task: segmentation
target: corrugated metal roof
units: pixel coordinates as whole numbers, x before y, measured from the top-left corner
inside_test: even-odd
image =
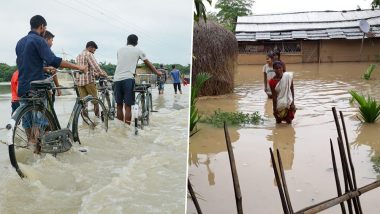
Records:
[[[371,27],[373,33],[375,33],[375,37],[380,37],[380,10],[362,10],[360,11],[328,11],[306,12],[292,13],[274,14],[258,15],[242,17],[238,17],[236,29],[236,37],[239,42],[248,37],[241,37],[242,33],[254,35],[248,38],[253,39],[255,40],[281,40],[304,39],[316,40],[317,39],[331,39],[335,38],[344,39],[354,39],[361,38],[363,35],[359,28],[359,20],[367,20]]]

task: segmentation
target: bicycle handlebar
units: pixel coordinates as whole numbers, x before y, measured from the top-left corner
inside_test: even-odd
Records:
[[[60,73],[74,74],[79,73],[79,74],[83,74],[85,72],[78,70],[69,70],[57,69],[57,72]]]

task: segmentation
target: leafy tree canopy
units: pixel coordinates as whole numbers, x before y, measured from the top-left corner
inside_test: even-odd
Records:
[[[380,8],[380,0],[373,0],[371,4],[371,5],[373,9],[378,8]]]
[[[252,0],[218,0],[215,6],[216,9],[219,9],[219,11],[216,15],[218,19],[218,22],[224,26],[227,29],[233,32],[235,31],[236,22],[238,16],[243,16],[252,15],[252,13],[251,9],[253,5],[254,1]]]

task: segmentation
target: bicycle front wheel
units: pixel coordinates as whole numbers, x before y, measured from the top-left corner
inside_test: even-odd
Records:
[[[136,98],[135,101],[135,105],[138,105],[138,114],[134,116],[137,121],[137,122],[135,123],[136,129],[139,125],[141,129],[143,129],[144,121],[144,116],[146,107],[146,103],[145,98],[141,93],[139,93]]]
[[[108,131],[108,111],[105,106],[103,102],[96,98],[92,97],[85,97],[81,104],[81,107],[76,110],[75,116],[73,124],[73,130],[74,140],[81,144],[95,134],[104,131]]]
[[[35,154],[38,154],[40,151],[40,144],[41,136],[50,131],[57,130],[57,125],[52,114],[42,105],[33,105],[23,108],[16,118],[12,133],[12,140],[13,144],[8,147],[10,159],[12,165],[16,170],[21,177],[25,177],[23,173],[19,167],[19,163],[30,165],[35,162]]]
[[[153,109],[152,102],[152,95],[149,91],[146,95],[146,111],[144,120],[146,125],[149,125],[150,121],[150,115]]]

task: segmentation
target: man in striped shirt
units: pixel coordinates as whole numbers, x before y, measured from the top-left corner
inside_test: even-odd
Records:
[[[84,66],[88,66],[88,73],[78,74],[77,73],[76,80],[78,87],[80,97],[84,97],[88,95],[92,95],[93,97],[97,97],[97,91],[95,83],[95,76],[102,76],[107,77],[107,73],[101,69],[96,60],[94,56],[94,53],[98,47],[96,43],[90,40],[86,45],[86,49],[81,52],[76,59],[78,65]],[[94,110],[96,115],[98,116],[99,107],[97,103],[94,103]]]

